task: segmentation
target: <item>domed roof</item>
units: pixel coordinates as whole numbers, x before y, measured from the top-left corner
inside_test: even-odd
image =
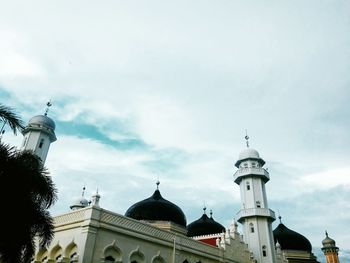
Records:
[[[323,246],[326,247],[335,247],[336,243],[334,242],[336,241],[330,238],[329,237],[327,231],[326,233],[326,237],[322,242]]]
[[[126,211],[125,216],[138,220],[161,221],[170,221],[180,225],[186,227],[186,218],[182,210],[178,206],[167,200],[162,197],[159,190],[157,189],[152,196],[148,198],[134,204]]]
[[[240,160],[250,158],[260,158],[258,151],[252,148],[248,148],[244,149],[244,150],[240,152],[239,157]]]
[[[259,161],[263,166],[265,163],[265,162],[260,156],[257,150],[256,150],[252,148],[247,147],[247,148],[240,152],[238,159],[235,165],[237,166],[235,167],[239,167],[239,164],[243,161],[248,159],[252,159],[259,160]]]
[[[75,200],[73,204],[73,205],[70,206],[71,209],[74,210],[81,208],[87,207],[90,203],[84,196],[85,188],[86,190],[85,186],[83,187],[82,196]]]
[[[72,210],[86,207],[89,205],[89,201],[83,197],[81,197],[76,200],[75,201],[70,207]]]
[[[204,211],[202,217],[197,220],[196,220],[187,226],[187,236],[191,237],[205,235],[216,234],[221,233],[225,231],[225,227],[223,226],[219,223],[214,220],[212,216],[212,214],[209,218]]]
[[[306,251],[311,252],[312,248],[311,244],[307,238],[300,234],[286,227],[284,224],[280,223],[273,231],[273,233],[275,244],[278,242],[280,245],[282,250],[293,250]]]
[[[45,115],[39,115],[32,117],[29,121],[28,126],[43,126],[50,129],[55,130],[55,124],[53,120]]]

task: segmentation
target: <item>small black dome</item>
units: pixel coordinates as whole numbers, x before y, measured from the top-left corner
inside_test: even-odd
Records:
[[[193,222],[187,226],[187,236],[192,237],[197,236],[214,234],[221,233],[225,231],[225,227],[224,227],[220,224],[217,222],[211,217],[210,218],[204,213],[201,218]]]
[[[273,233],[275,244],[278,242],[280,245],[282,250],[293,250],[306,251],[311,252],[312,248],[311,244],[307,238],[300,234],[294,231],[287,228],[284,224],[280,223],[273,231]]]
[[[180,225],[186,227],[186,218],[182,210],[176,205],[167,200],[162,197],[159,190],[157,189],[152,196],[148,198],[134,204],[126,211],[125,216],[138,220],[163,221],[170,221]]]

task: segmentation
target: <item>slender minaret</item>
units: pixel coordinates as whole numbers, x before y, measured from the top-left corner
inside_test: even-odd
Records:
[[[241,223],[243,227],[243,236],[244,240],[248,245],[249,249],[253,252],[254,256],[258,263],[275,263],[276,259],[272,229],[272,223],[275,219],[275,215],[273,211],[268,208],[265,185],[269,180],[269,174],[262,166],[266,163],[259,155],[257,151],[249,147],[249,138],[247,134],[245,137],[247,145],[247,148],[241,152],[235,165],[238,169],[234,175],[234,182],[240,186],[241,202],[241,209],[237,214],[237,221]]]
[[[47,116],[48,111],[50,106],[52,106],[51,102],[48,102],[46,110],[44,115],[38,115],[33,117],[29,120],[28,124],[22,132],[24,137],[21,149],[24,150],[32,150],[35,154],[41,158],[43,164],[44,164],[48,153],[49,149],[51,143],[57,140],[54,132],[55,128],[55,124],[53,120]]]
[[[326,258],[326,263],[339,263],[338,252],[339,248],[337,247],[335,242],[333,239],[329,238],[327,231],[325,232],[326,236],[326,237],[322,242],[323,247],[321,248]]]

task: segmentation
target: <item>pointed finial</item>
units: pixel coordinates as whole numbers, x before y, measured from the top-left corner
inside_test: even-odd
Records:
[[[45,111],[45,114],[44,114],[46,117],[49,110],[49,107],[53,106],[52,105],[51,101],[52,100],[48,101],[46,105],[47,107]]]
[[[204,201],[203,209],[203,213],[206,214],[206,209],[207,209]]]
[[[85,186],[86,185],[84,185],[82,193],[82,197],[84,197],[85,189],[86,189]]]
[[[283,218],[279,215],[278,217],[281,225],[281,222],[282,224],[281,218]]]
[[[325,231],[326,237],[328,237],[328,233],[327,230]]]
[[[246,136],[245,136],[247,148],[249,148],[249,137],[247,132],[247,128],[245,131],[246,131]]]
[[[97,187],[96,192],[92,197],[92,200],[89,202],[91,202],[93,206],[98,207],[99,207],[99,201],[101,196],[100,196],[98,192],[98,188]]]
[[[212,218],[213,213],[211,208],[210,210],[210,218]]]
[[[160,181],[158,179],[156,183],[157,187],[157,190],[159,190]]]

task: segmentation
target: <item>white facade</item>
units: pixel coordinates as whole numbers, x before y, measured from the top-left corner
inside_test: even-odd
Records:
[[[132,219],[116,213],[102,209],[97,205],[92,205],[87,207],[72,211],[55,217],[55,235],[50,247],[41,250],[37,250],[33,259],[32,263],[45,263],[63,262],[70,263],[105,263],[109,262],[148,263],[173,263],[177,262],[184,263],[215,263],[219,262],[236,263],[255,263],[250,253],[248,247],[242,240],[240,235],[236,232],[223,233],[217,243],[217,247],[206,244],[189,237],[176,231],[179,226],[170,222],[157,222],[153,224]]]
[[[275,215],[273,211],[268,208],[265,186],[265,184],[269,179],[269,173],[262,167],[265,163],[263,159],[261,159],[257,151],[248,147],[247,149],[240,153],[239,160],[235,163],[238,169],[234,175],[234,181],[240,186],[241,202],[241,209],[237,215],[237,220],[242,224],[244,241],[245,241],[259,263],[275,263],[276,259],[273,235],[272,230],[272,223],[275,219]]]

